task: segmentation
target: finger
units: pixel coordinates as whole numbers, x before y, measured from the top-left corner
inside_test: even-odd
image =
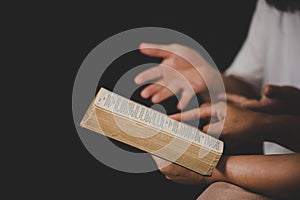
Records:
[[[160,78],[162,75],[161,69],[159,64],[158,66],[153,67],[142,72],[137,75],[134,80],[136,84],[141,84],[151,80]]]
[[[204,118],[205,119],[215,117],[217,118],[217,121],[223,120],[225,118],[226,112],[226,108],[227,104],[223,102],[221,102],[217,103],[208,105],[204,105],[200,107],[200,118]]]
[[[208,134],[215,137],[219,137],[222,131],[223,126],[222,128],[223,123],[219,122],[215,123],[211,124],[213,123],[211,123],[207,125],[206,124],[203,128],[203,131]]]
[[[151,98],[152,103],[158,103],[170,97],[175,95],[178,92],[177,89],[172,90],[166,87],[162,86],[163,88],[156,93],[152,98],[152,100]]]
[[[182,92],[181,98],[180,99],[177,105],[177,107],[180,111],[181,110],[186,107],[194,94],[194,91],[188,90],[189,89],[184,89]]]
[[[284,92],[279,90],[281,89],[280,86],[272,85],[266,85],[264,88],[263,92],[265,96],[269,97],[270,98],[275,98],[279,96],[281,96],[283,95],[279,93],[281,93]]]
[[[212,108],[212,104],[208,103],[203,104],[201,105],[199,111],[200,109],[199,118],[211,118],[209,117],[213,116]]]
[[[149,98],[149,97],[154,95],[155,94],[160,90],[164,87],[163,86],[159,84],[153,83],[155,84],[152,84],[148,86],[141,91],[141,96],[144,98]]]
[[[208,125],[203,126],[202,131],[203,129],[203,132],[207,133],[208,131],[209,125],[211,124],[206,124]]]
[[[220,93],[218,96],[219,101],[220,100],[222,100],[226,99],[226,93]]]
[[[178,113],[170,115],[169,116],[169,117],[175,120],[180,121],[181,121],[181,117],[182,113]]]
[[[254,100],[249,100],[241,104],[241,105],[243,108],[254,109],[258,109],[263,107],[267,105],[265,104],[268,103],[264,100],[256,100],[252,99]]]
[[[149,43],[141,43],[139,47],[140,51],[144,54],[149,56],[158,57],[164,58],[169,56],[171,54],[168,50],[168,45],[153,44]]]
[[[221,93],[218,97],[220,98],[220,96],[224,98],[222,99],[226,99],[228,101],[239,104],[244,102],[248,100],[246,97],[239,95],[227,93],[225,94],[224,92],[222,95]]]
[[[181,117],[182,113],[178,113],[170,115],[169,116],[169,117],[175,120],[180,121],[181,121]]]
[[[267,85],[264,89],[264,93],[267,97],[272,98],[279,99],[283,100],[295,97],[300,96],[300,90],[294,87],[288,86],[283,86]]]
[[[170,117],[176,120],[181,121],[185,121],[192,120],[198,118],[199,118],[200,114],[200,112],[199,108],[195,108],[185,112],[179,113],[172,115],[170,115]]]
[[[172,164],[172,163],[164,159],[162,159],[156,156],[152,155],[152,157],[155,162],[157,166],[160,170],[165,167],[171,164]]]

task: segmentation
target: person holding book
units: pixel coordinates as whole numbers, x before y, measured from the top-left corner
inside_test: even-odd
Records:
[[[300,12],[300,5],[298,0],[259,0],[254,14],[246,41],[233,63],[222,75],[223,80],[227,94],[220,94],[221,90],[220,85],[214,85],[214,79],[218,75],[218,71],[212,68],[204,58],[191,48],[177,44],[166,45],[142,43],[140,47],[141,52],[147,55],[163,58],[162,65],[149,69],[139,74],[134,80],[138,85],[157,78],[157,83],[147,86],[141,93],[142,98],[151,98],[153,103],[158,103],[173,95],[171,91],[176,92],[181,92],[182,96],[178,104],[178,110],[186,107],[194,93],[201,93],[204,99],[210,100],[207,96],[207,83],[213,88],[220,99],[227,97],[229,103],[219,102],[206,103],[199,108],[180,114],[172,115],[174,119],[188,120],[196,117],[207,118],[214,116],[220,121],[224,122],[221,138],[225,141],[225,147],[233,148],[237,145],[250,142],[259,143],[264,141],[264,155],[224,155],[211,177],[205,177],[174,164],[160,169],[167,178],[176,182],[191,184],[211,184],[198,199],[253,199],[300,198],[299,187],[300,175],[299,170],[300,162],[298,129],[300,120],[299,115],[300,62]],[[218,126],[218,122],[204,126],[204,131],[210,130],[209,134],[213,134],[214,127]],[[165,66],[171,67],[180,73],[184,79],[174,76]],[[154,157],[158,166],[165,161]],[[184,58],[192,59],[194,66]],[[187,79],[191,87],[185,87]],[[206,83],[202,77],[205,76]]]

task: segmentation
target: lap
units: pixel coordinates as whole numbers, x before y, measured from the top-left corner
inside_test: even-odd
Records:
[[[270,198],[263,196],[262,195],[250,192],[242,188],[232,184],[224,182],[217,182],[212,184],[199,196],[197,200],[209,200],[213,199],[222,200],[232,200],[236,199],[255,200],[271,200]]]

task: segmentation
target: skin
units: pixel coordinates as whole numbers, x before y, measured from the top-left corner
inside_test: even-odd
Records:
[[[246,97],[240,95],[227,93],[228,94],[220,94],[218,99],[225,99],[236,104],[241,107],[250,109],[255,111],[274,114],[287,114],[300,115],[300,108],[298,105],[300,101],[300,90],[297,88],[289,86],[282,86],[268,85],[264,87],[263,93],[265,97],[259,100],[255,99],[250,99]]]
[[[207,89],[207,84],[209,84],[215,94],[217,95],[222,91],[222,87],[220,87],[220,81],[224,82],[225,86],[226,92],[236,93],[251,98],[258,98],[251,86],[240,79],[232,76],[222,76],[217,70],[210,66],[200,54],[192,49],[178,44],[173,44],[165,45],[142,43],[140,46],[141,53],[149,56],[162,58],[163,60],[160,65],[151,68],[142,72],[135,77],[135,82],[138,84],[144,84],[151,80],[156,80],[156,83],[148,85],[141,93],[142,98],[151,98],[153,103],[158,103],[180,92],[182,93],[182,97],[179,101],[177,108],[182,109],[188,105],[188,103],[195,93],[201,93],[206,100],[209,100]]]
[[[219,181],[228,182],[239,186],[251,191],[262,194],[267,196],[286,199],[287,198],[300,198],[300,193],[299,189],[300,177],[299,169],[300,163],[300,153],[280,155],[249,155],[229,156],[223,155],[211,177],[205,177],[175,164],[171,164],[168,166],[160,169],[167,179],[180,183],[193,184],[210,184]],[[299,139],[298,133],[300,116],[290,115],[273,115],[256,112],[230,104],[220,102],[215,104],[207,103],[196,109],[173,115],[171,117],[177,120],[191,120],[198,117],[202,118],[215,117],[217,121],[203,127],[204,131],[210,130],[212,134],[223,119],[224,125],[221,136],[225,142],[225,146],[241,143],[256,142],[263,140],[274,141],[292,149],[298,153],[300,150],[298,143]],[[286,137],[285,131],[288,130],[289,137]],[[159,164],[157,157],[154,160]]]
[[[299,189],[300,177],[299,169],[300,163],[300,153],[292,153],[294,154],[276,155],[247,155],[229,156],[223,155],[220,160],[211,177],[202,176],[192,171],[172,163],[162,165],[161,159],[155,157],[154,159],[161,171],[168,179],[178,183],[203,185],[204,184],[211,184],[218,181],[227,182],[237,185],[253,192],[272,197],[287,199],[296,199],[300,198],[300,193]],[[210,125],[212,133],[216,126],[218,126],[221,120],[225,120],[222,132],[222,137],[225,141],[225,145],[242,143],[255,142],[262,140],[266,140],[278,142],[298,152],[300,151],[298,143],[299,139],[297,132],[299,125],[300,117],[292,115],[272,115],[256,112],[235,106],[230,104],[226,105],[223,101],[213,107],[211,103],[207,103],[199,108],[170,116],[178,120],[190,120],[198,117],[203,118],[214,116],[219,120],[215,123],[204,126],[204,131],[208,130]],[[289,138],[284,134],[289,129]]]
[[[153,79],[157,79],[157,82],[146,87],[141,93],[142,97],[147,98],[151,97],[154,103],[159,103],[177,92],[182,91],[182,97],[179,102],[178,108],[184,108],[188,103],[194,92],[201,92],[203,96],[207,96],[207,91],[206,84],[211,84],[216,92],[220,98],[224,98],[226,94],[218,94],[221,90],[215,82],[218,72],[211,67],[197,52],[187,47],[178,44],[164,45],[142,43],[140,46],[140,51],[146,55],[164,58],[161,65],[151,68],[141,73],[135,78],[135,82],[140,84]],[[242,108],[249,108],[255,111],[280,114],[300,114],[298,103],[300,99],[300,93],[299,89],[288,86],[275,86],[269,85],[265,87],[264,92],[265,98],[258,100],[251,86],[242,80],[236,77],[228,76],[222,76],[227,93],[228,91],[227,99],[238,105]],[[290,133],[298,129],[293,128],[298,119],[291,116],[266,116],[253,112],[243,110],[243,112],[237,108],[232,108],[228,113],[228,121],[236,122],[239,118],[243,118],[247,119],[248,123],[244,120],[231,126],[225,126],[223,130],[222,137],[231,139],[230,145],[235,146],[238,142],[236,141],[247,140],[243,135],[248,135],[252,132],[250,139],[255,138],[261,140],[262,134],[253,128],[260,127],[262,122],[266,124],[270,124],[274,127],[280,126],[276,129],[270,130],[263,130],[268,132],[279,130],[284,133],[286,131],[279,127],[286,127]],[[279,143],[284,144],[289,144],[283,134],[276,134],[270,133],[277,136],[272,138],[264,137],[271,141],[275,140]],[[165,68],[173,68],[182,75],[180,78],[172,73]],[[217,123],[210,127],[213,135],[213,128],[219,124]],[[233,117],[234,113],[238,115],[243,117]],[[294,150],[297,145],[291,145]],[[184,87],[189,84],[192,87]],[[205,81],[201,75],[206,77]],[[206,132],[208,127],[204,127]],[[234,134],[234,138],[229,136]],[[167,87],[172,89],[173,93]],[[245,132],[241,131],[243,127]],[[257,118],[256,122],[252,121]],[[239,134],[236,134],[237,130]]]
[[[179,121],[185,121],[192,120],[197,118],[208,119],[212,117],[215,122],[208,124],[203,127],[203,131],[213,136],[217,137],[220,135],[220,139],[225,140],[225,147],[228,148],[228,147],[232,148],[240,144],[253,143],[258,143],[263,140],[263,135],[262,131],[257,128],[262,126],[260,119],[264,117],[261,113],[259,113],[237,107],[238,106],[228,105],[224,102],[220,102],[215,104],[208,103],[202,104],[200,108],[193,109],[182,113],[178,113],[170,116],[172,118]],[[221,130],[221,136],[219,130]],[[255,133],[255,135],[252,134]]]
[[[266,97],[259,100],[257,95],[251,86],[238,77],[221,75],[227,92],[227,99],[240,106],[227,105],[227,112],[224,103],[213,104],[206,104],[201,108],[177,115],[171,116],[175,119],[186,120],[194,119],[196,117],[208,118],[212,116],[218,121],[204,127],[204,131],[210,130],[209,134],[214,134],[214,127],[218,126],[220,121],[224,120],[224,128],[221,136],[225,141],[230,141],[230,145],[234,146],[244,141],[248,141],[258,142],[262,140],[267,140],[277,142],[294,150],[299,152],[297,132],[299,125],[299,116],[293,115],[300,113],[296,110],[299,100],[299,93],[297,89],[288,87],[277,87],[267,86],[264,94]],[[223,156],[214,171],[213,175],[210,177],[203,176],[175,164],[171,164],[165,167],[160,167],[162,162],[167,162],[155,157],[154,159],[161,171],[165,175],[167,179],[180,183],[191,184],[209,184],[220,181],[223,181],[238,185],[254,192],[260,193],[264,195],[278,198],[300,198],[299,186],[300,180],[299,165],[300,167],[300,157],[299,153],[283,155],[253,155]],[[188,103],[194,93],[201,93],[205,100],[209,100],[206,84],[210,84],[219,98],[224,98],[225,94],[220,94],[221,88],[215,82],[218,72],[211,67],[198,53],[188,48],[178,44],[166,45],[149,44],[143,43],[140,47],[141,52],[146,55],[163,58],[162,64],[141,73],[136,77],[135,82],[138,84],[142,84],[150,80],[157,80],[155,84],[151,84],[142,91],[141,96],[144,98],[151,98],[153,103],[158,103],[164,100],[178,92],[182,92],[182,98],[179,100],[178,109],[184,108]],[[184,79],[174,78],[169,70],[165,70],[164,65],[173,68],[178,72],[183,75]],[[266,113],[286,114],[284,115],[270,115]],[[187,88],[183,85],[189,85],[192,87]],[[185,60],[193,60],[189,63]],[[295,100],[289,101],[290,97]],[[265,112],[260,113],[254,111]],[[289,133],[289,137],[285,136]],[[204,76],[205,80],[201,77]]]
[[[169,165],[160,169],[163,174],[165,174],[166,178],[178,183],[189,184],[196,184],[201,185],[206,184],[210,184],[221,181],[231,183],[247,189],[251,191],[271,197],[286,199],[299,199],[300,195],[299,187],[300,181],[300,175],[299,171],[300,161],[300,156],[299,152],[294,154],[278,155],[251,155],[229,156],[223,156],[214,170],[212,176],[202,176],[178,165],[172,163]],[[160,159],[155,157],[154,159],[159,165]]]
[[[220,130],[220,126],[223,124],[220,138],[224,140],[226,146],[233,147],[241,143],[250,143],[248,142],[258,143],[262,141],[272,141],[283,145],[295,151],[300,152],[299,140],[300,116],[296,115],[273,115],[264,113],[256,112],[230,104],[222,102],[214,104],[210,103],[204,103],[201,107],[169,116],[174,119],[184,121],[191,120],[197,118],[209,118],[213,117],[217,120],[215,123],[211,123],[203,127],[203,131],[213,135],[216,133],[216,130]],[[288,129],[288,136],[285,134]]]

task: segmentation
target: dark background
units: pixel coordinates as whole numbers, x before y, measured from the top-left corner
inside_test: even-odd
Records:
[[[256,1],[252,0],[246,1],[233,0],[225,1],[208,0],[197,1],[197,5],[193,5],[188,2],[172,2],[168,4],[156,3],[152,1],[142,1],[136,4],[113,2],[109,3],[101,2],[97,4],[89,3],[85,1],[80,3],[73,2],[23,2],[3,7],[6,12],[2,14],[5,21],[2,25],[5,54],[2,59],[8,62],[3,67],[8,70],[2,74],[9,76],[9,81],[4,84],[7,100],[15,106],[17,112],[9,112],[6,118],[11,119],[18,113],[19,122],[9,126],[9,140],[4,163],[5,171],[5,191],[12,197],[17,195],[34,198],[56,198],[111,199],[195,199],[201,191],[200,187],[175,184],[167,180],[158,172],[142,174],[130,174],[117,171],[106,167],[88,153],[78,137],[73,121],[72,112],[72,89],[77,71],[84,59],[92,49],[104,40],[113,35],[129,29],[148,26],[170,28],[186,34],[200,43],[208,52],[214,60],[220,70],[224,70],[230,64],[240,48],[246,36]],[[128,56],[122,57],[112,64],[112,68],[121,66],[127,69],[141,62],[146,62],[150,60],[136,51]],[[117,70],[110,70],[114,75],[119,76],[124,72]]]

